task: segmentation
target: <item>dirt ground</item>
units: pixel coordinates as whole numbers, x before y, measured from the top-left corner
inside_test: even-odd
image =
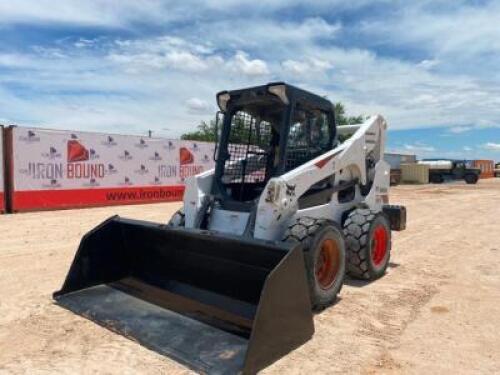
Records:
[[[407,374],[491,374],[500,373],[500,179],[481,180],[475,187],[460,183],[431,186],[400,186],[391,190],[391,202],[405,204],[408,210],[408,230],[394,234],[392,260],[387,276],[370,284],[348,280],[337,304],[315,317],[316,333],[311,341],[265,370],[265,374],[326,374],[339,373],[362,374]],[[0,218],[0,374],[192,374],[191,370],[132,341],[109,331],[54,304],[50,293],[60,288],[82,235],[111,214],[165,222],[180,204],[158,204],[11,215]]]

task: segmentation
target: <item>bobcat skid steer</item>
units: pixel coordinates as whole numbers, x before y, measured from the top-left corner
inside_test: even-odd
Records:
[[[83,239],[62,289],[53,295],[58,303],[111,329],[120,332],[161,353],[166,354],[203,373],[255,373],[309,340],[314,332],[313,313],[332,304],[340,290],[346,273],[353,277],[369,280],[382,276],[388,265],[391,248],[391,230],[405,229],[406,212],[404,207],[388,205],[390,167],[383,159],[387,123],[381,116],[370,117],[364,124],[336,127],[332,103],[326,99],[284,83],[272,83],[267,85],[218,93],[217,99],[220,110],[217,118],[222,118],[215,155],[216,168],[187,180],[183,208],[173,216],[168,225],[113,217],[90,232]]]

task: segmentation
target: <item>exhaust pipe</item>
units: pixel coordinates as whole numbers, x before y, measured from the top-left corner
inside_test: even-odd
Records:
[[[301,246],[218,234],[208,231],[180,228],[172,228],[162,224],[126,219],[116,216],[107,220],[84,236],[61,290],[53,294],[58,304],[128,337],[160,353],[165,354],[202,373],[233,373],[254,374],[309,340],[314,332],[314,328],[302,250]]]

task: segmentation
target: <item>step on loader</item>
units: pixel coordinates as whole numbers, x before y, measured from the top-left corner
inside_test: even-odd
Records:
[[[340,291],[346,274],[365,280],[372,280],[384,275],[389,262],[391,247],[391,231],[406,229],[406,208],[388,204],[390,167],[383,159],[387,124],[381,116],[372,116],[360,125],[336,126],[333,105],[326,99],[282,82],[244,89],[220,92],[217,96],[218,112],[215,168],[187,180],[183,207],[166,224],[112,217],[84,236],[62,288],[53,295],[57,303],[106,327],[125,335],[158,352],[169,356],[201,373],[254,374],[309,340],[314,332],[313,313],[332,305]]]

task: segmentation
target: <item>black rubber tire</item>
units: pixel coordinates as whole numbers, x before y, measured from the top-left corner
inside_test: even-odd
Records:
[[[168,226],[175,227],[184,227],[185,225],[185,215],[183,210],[182,208],[180,209],[173,214],[168,223]]]
[[[474,174],[468,174],[464,176],[464,179],[467,184],[476,184],[478,181],[478,176]]]
[[[438,174],[431,174],[429,179],[431,183],[435,183],[438,184],[443,183],[444,180],[442,176]]]
[[[309,286],[312,309],[314,311],[320,311],[334,303],[343,285],[346,269],[346,247],[344,235],[342,229],[335,223],[325,219],[318,219],[307,217],[301,217],[289,226],[284,236],[283,241],[297,243],[301,243],[303,246],[307,279]],[[322,244],[325,239],[330,239],[335,242],[338,253],[338,268],[332,283],[327,289],[323,288],[319,283],[316,276],[316,269],[321,251]]]
[[[369,209],[360,209],[358,208],[350,212],[344,224],[344,233],[346,238],[347,252],[347,273],[352,277],[365,280],[374,280],[384,275],[390,260],[391,242],[391,235],[390,222],[384,213],[380,212],[376,212]],[[372,254],[374,244],[374,234],[375,230],[380,224],[386,229],[386,240],[385,255],[378,265],[373,261]]]

